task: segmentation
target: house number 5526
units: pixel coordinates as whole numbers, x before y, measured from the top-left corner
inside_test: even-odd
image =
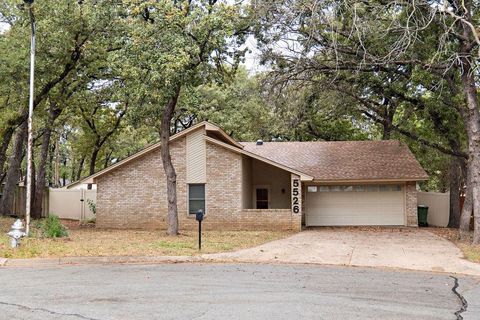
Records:
[[[301,204],[300,201],[300,183],[299,179],[295,178],[293,178],[292,181],[292,209],[293,213],[297,214],[300,213]]]

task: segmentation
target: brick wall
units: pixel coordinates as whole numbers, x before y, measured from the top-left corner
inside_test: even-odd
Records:
[[[301,231],[302,227],[302,214],[297,214],[291,213],[291,230],[294,231]]]
[[[166,229],[167,204],[166,197],[166,181],[159,148],[130,162],[97,178],[97,210],[96,225],[100,228],[122,228],[145,229]],[[179,222],[182,227],[193,227],[197,222],[187,217],[186,212],[186,192],[185,147],[186,143],[184,137],[172,143],[171,148],[172,159],[177,175],[177,191],[179,218]]]
[[[166,181],[161,160],[160,150],[157,149],[97,178],[97,227],[102,228],[163,229],[167,227]],[[214,144],[207,143],[207,156],[206,215],[202,227],[207,230],[299,230],[300,222],[296,221],[299,215],[293,216],[289,209],[258,210],[242,210],[242,156]],[[182,138],[172,143],[171,148],[172,159],[177,175],[177,197],[180,229],[187,230],[197,228],[197,223],[193,216],[187,215],[186,152],[186,139]]]
[[[240,154],[229,151],[222,147],[207,142],[207,175],[206,198],[207,201],[206,210],[207,215],[204,223],[206,229],[216,229],[233,230],[238,229],[236,222],[242,207],[242,158]]]
[[[295,226],[293,226],[293,222],[294,216],[292,214],[290,209],[243,209],[240,214],[240,218],[238,222],[239,229],[258,230],[296,230]],[[301,227],[300,224],[297,226]]]
[[[407,182],[406,185],[406,216],[407,226],[416,227],[418,226],[417,205],[417,195],[416,182]]]

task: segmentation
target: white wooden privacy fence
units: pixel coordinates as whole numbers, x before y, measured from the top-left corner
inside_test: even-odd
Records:
[[[428,212],[427,221],[429,225],[433,226],[442,227],[447,227],[449,220],[450,194],[448,193],[422,192],[418,192],[418,205],[425,205],[429,207]]]
[[[92,212],[90,203],[96,205],[96,190],[72,189],[49,189],[48,214],[54,214],[63,219],[81,220],[82,221],[91,219],[95,217],[94,212]]]
[[[94,218],[95,216],[90,207],[89,202],[96,205],[96,190],[74,189],[56,189],[50,188],[46,193],[43,201],[44,205],[44,211],[42,215],[46,217],[45,210],[50,214],[54,214],[63,219],[83,220],[88,220]],[[429,207],[427,220],[429,225],[433,226],[444,227],[448,226],[449,216],[450,193],[418,192],[418,205],[425,205]],[[18,216],[24,216],[25,212],[25,188],[21,187],[16,193],[14,206],[11,211]]]

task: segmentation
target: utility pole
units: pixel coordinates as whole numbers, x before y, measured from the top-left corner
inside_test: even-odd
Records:
[[[31,208],[32,190],[32,172],[33,166],[32,162],[33,142],[33,135],[32,131],[33,121],[34,88],[34,74],[35,52],[35,19],[32,8],[34,0],[23,0],[28,7],[31,27],[31,50],[30,73],[30,84],[29,101],[28,124],[27,154],[27,176],[26,183],[27,181],[26,194],[26,228],[25,232],[27,236],[29,235],[30,225]]]

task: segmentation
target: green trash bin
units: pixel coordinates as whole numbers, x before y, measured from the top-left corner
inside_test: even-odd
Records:
[[[423,205],[418,205],[417,209],[418,219],[418,225],[421,227],[427,227],[428,225],[427,218],[428,212],[428,208],[430,207]]]

